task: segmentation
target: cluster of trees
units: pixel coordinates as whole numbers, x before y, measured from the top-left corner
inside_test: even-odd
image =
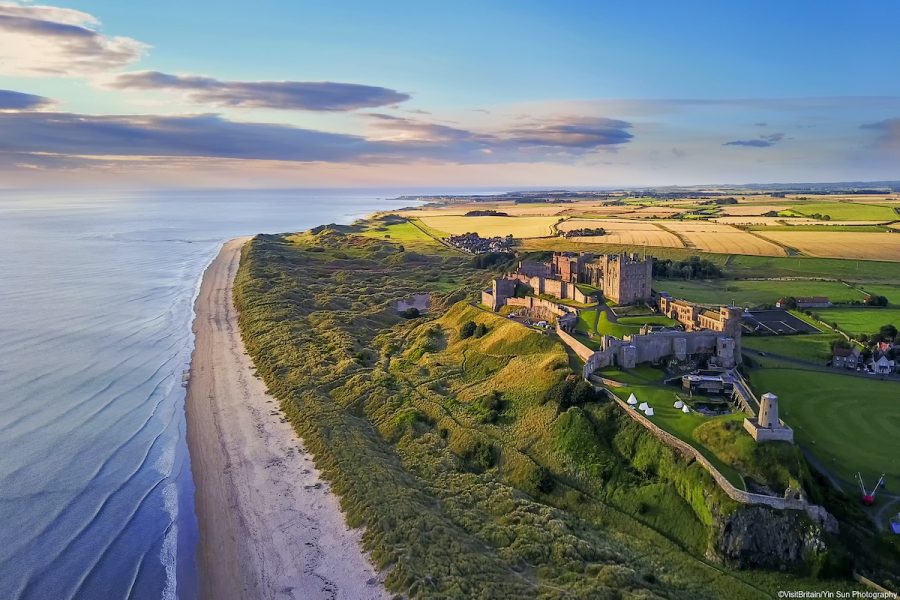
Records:
[[[604,399],[599,392],[596,391],[593,386],[581,379],[567,378],[552,386],[544,395],[543,402],[551,402],[556,403],[559,413],[565,412],[569,408],[575,406],[582,406],[587,403],[600,401]]]
[[[414,307],[409,307],[400,313],[403,318],[410,319],[416,318],[420,316],[420,312],[418,308]]]
[[[572,237],[581,237],[604,236],[606,232],[604,228],[600,227],[595,228],[582,228],[570,230],[563,233],[563,236],[567,238]]]
[[[477,324],[475,322],[470,320],[463,324],[460,328],[460,339],[466,339],[472,337],[479,338],[484,336],[488,332],[488,328],[484,323],[475,325]]]
[[[723,276],[722,270],[717,265],[706,259],[702,259],[697,256],[692,256],[686,260],[674,261],[670,259],[654,259],[653,264],[653,276],[656,278],[677,278],[692,279],[701,278],[706,279],[715,278],[719,278]]]
[[[892,342],[897,339],[898,329],[892,324],[887,324],[880,327],[879,331],[869,336],[864,334],[860,336],[860,341],[863,343],[869,343]]]
[[[815,213],[808,215],[811,218],[818,220],[826,221],[830,221],[831,220],[831,216],[827,214]]]
[[[500,266],[507,266],[512,264],[515,260],[515,254],[508,252],[487,252],[489,253],[479,254],[473,257],[472,261],[474,268],[488,269]]]
[[[882,295],[867,295],[864,301],[865,305],[870,306],[874,306],[883,307],[888,306],[889,303],[888,298]]]
[[[509,216],[508,213],[500,211],[489,209],[481,209],[477,210],[473,210],[466,212],[464,216],[498,216],[505,217]]]

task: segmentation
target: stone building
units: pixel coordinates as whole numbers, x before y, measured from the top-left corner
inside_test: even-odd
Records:
[[[652,259],[640,258],[636,253],[630,254],[608,255],[601,256],[599,264],[602,275],[602,284],[601,288],[605,297],[619,304],[629,304],[650,299],[652,283]]]
[[[757,442],[774,441],[785,441],[793,444],[793,431],[778,417],[778,397],[771,393],[765,393],[760,400],[760,407],[758,416],[744,419],[744,428]]]

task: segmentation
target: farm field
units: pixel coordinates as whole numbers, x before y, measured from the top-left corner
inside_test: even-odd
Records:
[[[793,205],[787,210],[802,216],[809,216],[816,213],[829,216],[833,220],[863,220],[880,221],[894,220],[898,218],[898,214],[892,206],[854,202],[813,202]]]
[[[817,277],[841,279],[847,281],[855,281],[895,283],[900,280],[900,263],[890,262],[807,257],[768,257],[743,255],[730,257],[726,268],[730,275],[745,277]]]
[[[363,236],[384,239],[405,244],[412,248],[429,246],[433,247],[439,243],[429,236],[409,221],[398,223],[385,224],[380,226],[376,225],[377,221],[364,231],[360,232]]]
[[[594,228],[601,227],[605,229],[606,235],[601,236],[581,237],[568,238],[568,240],[585,243],[595,243],[668,247],[681,248],[685,246],[678,237],[669,232],[663,230],[652,223],[637,221],[602,219],[569,219],[558,226],[558,230],[565,231],[582,228]]]
[[[866,292],[873,295],[881,295],[886,297],[891,305],[900,305],[900,285],[861,284],[860,287]]]
[[[900,480],[900,437],[895,434],[900,428],[900,406],[897,402],[898,383],[836,373],[773,366],[750,371],[750,381],[757,395],[771,390],[778,396],[781,416],[794,430],[796,442],[811,450],[832,473],[843,481],[848,492],[856,493],[855,474],[858,470],[867,481],[875,481],[882,472],[886,473],[889,484],[897,485]]]
[[[804,231],[798,232],[778,230],[779,231],[760,231],[759,235],[796,249],[805,254],[816,257],[856,258],[868,260],[900,261],[900,235],[889,233],[881,233],[873,232],[857,233],[841,231],[833,232],[814,232]]]
[[[824,365],[832,358],[831,346],[838,339],[844,339],[840,335],[832,333],[824,333],[820,334],[814,334],[779,336],[742,336],[742,347],[758,351],[776,354],[790,358],[794,358]]]
[[[679,279],[656,279],[653,286],[656,291],[665,291],[677,298],[682,298],[704,304],[728,304],[732,302],[741,306],[757,306],[765,304],[774,304],[781,296],[826,296],[833,302],[846,302],[854,300],[862,301],[865,297],[863,293],[840,282],[832,281],[729,280],[714,280],[690,281]]]
[[[772,256],[783,256],[787,253],[780,247],[754,235],[727,225],[703,221],[666,221],[657,223],[674,233],[699,250],[707,252]]]
[[[517,238],[544,237],[552,235],[552,225],[559,219],[551,216],[498,217],[494,216],[469,217],[456,215],[441,215],[420,217],[423,224],[430,228],[448,235],[458,235],[469,232],[475,232],[484,237],[505,236],[510,234]]]
[[[814,314],[818,315],[821,320],[830,323],[834,322],[842,329],[852,334],[871,334],[877,332],[882,325],[891,324],[900,327],[900,308],[896,307],[878,308],[837,308],[811,309]]]

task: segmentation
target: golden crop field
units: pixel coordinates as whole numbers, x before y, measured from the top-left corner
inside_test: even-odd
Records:
[[[671,233],[660,229],[653,222],[633,220],[593,219],[569,219],[558,226],[559,231],[569,231],[580,228],[591,228],[602,227],[607,233],[603,236],[581,237],[567,238],[571,241],[586,243],[592,243],[613,244],[683,248],[684,245],[679,238]]]
[[[517,238],[544,237],[553,235],[552,226],[559,218],[548,216],[497,217],[493,216],[470,217],[457,215],[442,215],[435,216],[423,216],[419,218],[425,226],[453,236],[473,231],[483,237],[505,236],[510,234]]]
[[[837,231],[833,232],[809,232],[774,231],[759,233],[763,236],[796,249],[803,253],[811,256],[831,258],[853,258],[873,260],[900,261],[900,234],[892,233],[865,232],[861,233]]]
[[[665,221],[660,224],[686,240],[689,246],[693,244],[698,250],[715,253],[729,253],[768,256],[786,256],[785,250],[777,245],[762,239],[755,235],[724,224],[702,221]]]
[[[773,217],[757,216],[725,216],[712,219],[710,220],[714,222],[730,225],[763,225],[772,226],[797,225],[811,225],[824,227],[849,226],[859,225],[861,226],[870,225],[881,225],[884,221],[867,221],[863,220],[853,221],[822,221],[814,219],[804,218]]]

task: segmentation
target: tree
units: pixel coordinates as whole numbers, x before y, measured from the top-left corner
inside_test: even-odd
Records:
[[[406,309],[400,314],[405,318],[408,319],[416,318],[420,316],[420,311],[415,307],[410,307]]]
[[[883,307],[888,305],[888,300],[886,296],[880,295],[867,295],[864,301],[866,305],[871,306],[876,306]]]
[[[479,338],[483,337],[488,331],[487,327],[484,323],[477,325],[477,326],[474,332],[474,337]]]
[[[887,341],[895,339],[897,335],[898,331],[896,327],[892,324],[888,324],[880,327],[879,334],[883,340]]]
[[[470,320],[462,325],[460,329],[460,339],[466,339],[470,337],[475,334],[476,328],[476,324]]]
[[[797,307],[797,301],[795,297],[791,296],[790,297],[784,298],[781,307],[791,310],[795,310]]]

